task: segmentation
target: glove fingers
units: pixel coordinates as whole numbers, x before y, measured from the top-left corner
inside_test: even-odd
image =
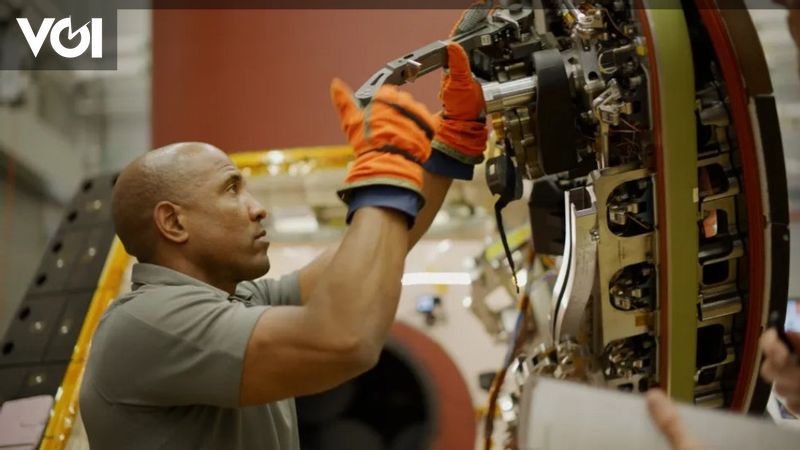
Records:
[[[481,87],[473,77],[466,52],[461,46],[455,43],[449,43],[447,49],[449,70],[441,85],[440,97],[443,102],[445,116],[458,120],[476,120],[481,114],[484,105]]]
[[[447,47],[448,58],[449,76],[450,79],[468,80],[472,81],[472,75],[467,55],[463,47],[456,43],[450,43]]]
[[[348,136],[352,134],[354,126],[360,125],[363,115],[363,113],[355,103],[351,89],[341,79],[334,78],[331,83],[330,90],[332,102],[339,116],[343,129]]]

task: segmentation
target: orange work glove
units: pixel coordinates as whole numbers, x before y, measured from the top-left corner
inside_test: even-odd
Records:
[[[432,116],[424,105],[415,101],[410,94],[398,90],[395,86],[385,85],[378,89],[371,102],[362,111],[355,103],[350,88],[339,79],[334,79],[331,85],[332,101],[339,115],[342,128],[354,150],[356,158],[345,180],[345,187],[337,193],[348,204],[351,192],[357,188],[378,185],[391,186],[408,189],[416,193],[422,198],[423,170],[421,166],[430,156],[430,144],[434,128]]]
[[[449,71],[443,77],[440,94],[440,98],[443,102],[443,109],[440,122],[432,145],[434,149],[463,163],[473,165],[482,162],[488,134],[483,113],[485,106],[481,87],[472,75],[467,55],[462,47],[455,43],[451,43],[447,46]]]

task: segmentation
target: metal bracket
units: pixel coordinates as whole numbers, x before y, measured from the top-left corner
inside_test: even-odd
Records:
[[[356,91],[355,98],[362,107],[366,105],[383,84],[401,85],[407,82],[411,82],[424,75],[446,65],[447,61],[447,46],[451,41],[460,44],[469,55],[470,50],[491,45],[499,39],[501,34],[511,31],[518,34],[518,21],[532,14],[532,9],[518,9],[513,11],[509,10],[503,10],[496,12],[483,23],[474,29],[462,34],[454,36],[449,39],[436,41],[418,49],[400,58],[390,61]],[[502,19],[495,20],[494,15]]]

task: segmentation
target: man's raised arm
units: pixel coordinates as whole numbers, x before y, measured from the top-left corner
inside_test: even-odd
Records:
[[[422,195],[425,200],[410,231],[408,246],[409,252],[428,230],[440,208],[454,179],[471,180],[473,175],[474,166],[482,162],[487,138],[487,131],[483,114],[485,106],[480,85],[473,78],[466,53],[458,44],[451,44],[448,48],[449,68],[442,80],[440,94],[444,106],[437,123],[430,156],[424,163]],[[301,295],[304,304],[309,300],[311,292],[317,281],[330,265],[337,248],[330,248],[300,271],[299,275]]]
[[[285,398],[322,391],[341,383],[372,367],[376,362],[396,312],[405,257],[409,246],[409,235],[422,204],[423,164],[430,155],[430,142],[434,134],[432,118],[424,106],[413,100],[410,95],[390,86],[382,87],[364,112],[355,105],[350,90],[340,81],[334,80],[331,89],[333,101],[348,139],[353,146],[356,158],[338,195],[348,204],[347,222],[350,226],[338,248],[326,256],[328,264],[300,272],[301,294],[306,297],[305,305],[268,308],[258,320],[247,346],[241,383],[240,400],[241,405],[261,404]]]

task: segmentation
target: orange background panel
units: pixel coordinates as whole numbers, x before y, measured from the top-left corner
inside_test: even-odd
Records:
[[[207,141],[229,152],[269,148],[341,144],[345,142],[329,98],[329,82],[334,77],[341,77],[355,90],[388,61],[435,40],[444,38],[462,11],[454,10],[153,10],[152,138],[154,147],[185,140]],[[439,73],[430,73],[407,89],[434,111],[440,108],[437,98]]]

